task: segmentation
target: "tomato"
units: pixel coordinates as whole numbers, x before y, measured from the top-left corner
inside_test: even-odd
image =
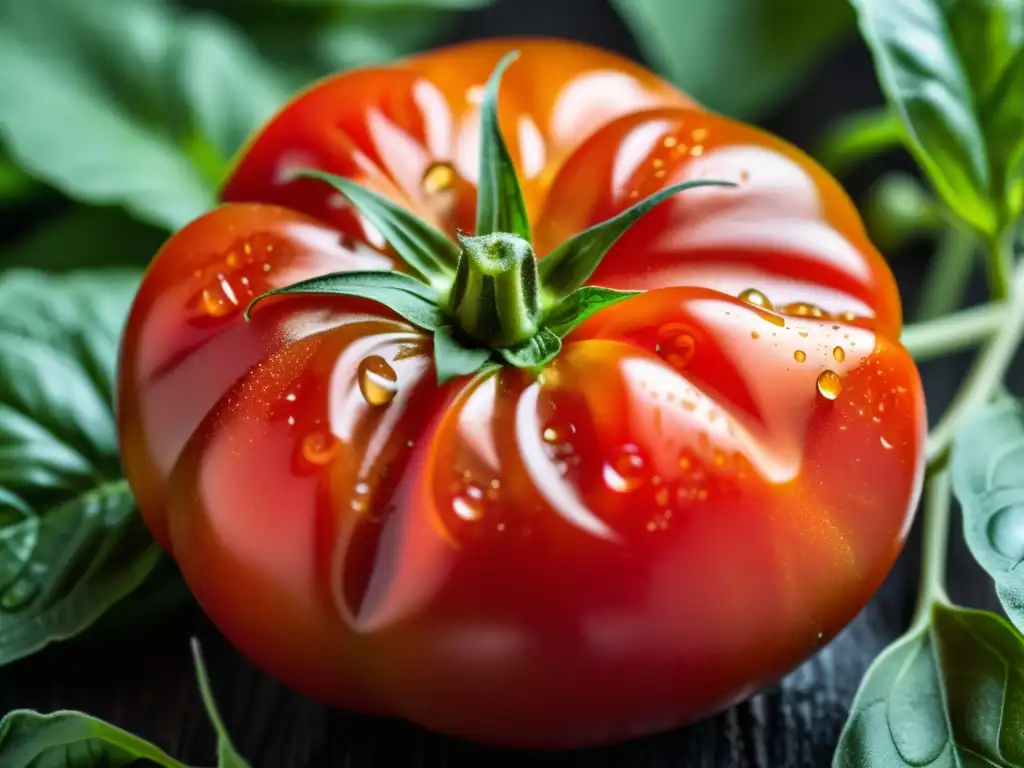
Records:
[[[775,680],[832,639],[870,599],[901,550],[921,491],[926,420],[919,372],[898,341],[903,318],[895,282],[842,188],[808,157],[776,137],[710,112],[636,64],[594,48],[564,41],[517,39],[466,44],[324,79],[293,99],[242,149],[217,207],[171,236],[148,268],[129,317],[120,360],[119,427],[126,472],[146,522],[177,563],[202,607],[231,641],[264,669],[296,689],[338,707],[398,716],[442,732],[490,744],[552,749],[597,744],[675,727],[715,713]],[[498,110],[541,260],[561,242],[671,183],[714,177],[738,186],[694,188],[659,204],[615,244],[589,280],[596,285],[642,293],[601,310],[570,332],[556,358],[539,371],[500,365],[438,384],[430,336],[377,300],[307,294],[277,298],[244,318],[252,298],[309,277],[353,270],[405,269],[390,246],[345,197],[294,170],[308,167],[347,177],[391,198],[452,236],[474,230],[482,88],[501,56],[515,47],[522,55],[504,78]]]

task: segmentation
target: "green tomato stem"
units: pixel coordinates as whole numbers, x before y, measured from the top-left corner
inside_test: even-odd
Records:
[[[521,237],[506,233],[494,233],[477,237],[460,236],[461,251],[449,300],[449,310],[463,332],[473,339],[492,348],[510,347],[533,337],[538,332],[541,313],[541,297],[536,258],[530,244]]]
[[[1014,265],[1014,247],[1015,231],[1013,227],[1008,227],[999,237],[995,239],[990,247],[986,263],[990,295],[997,300],[1003,300],[1008,297],[1011,289],[1010,283]]]
[[[961,305],[971,272],[975,265],[974,252],[977,241],[973,234],[959,227],[949,226],[942,233],[934,256],[928,268],[921,291],[921,298],[915,320],[919,322],[935,318],[952,311]]]
[[[916,361],[920,362],[972,347],[987,340],[1004,325],[1007,309],[1003,303],[989,303],[930,320],[909,325],[903,329],[901,341]]]
[[[929,623],[934,603],[949,603],[945,588],[945,578],[951,510],[951,493],[949,473],[944,468],[931,474],[926,481],[924,497],[921,571],[917,604],[910,632],[923,628]]]
[[[979,355],[950,405],[928,437],[926,456],[929,466],[944,462],[958,422],[963,415],[988,401],[998,390],[1008,367],[1012,361],[1024,335],[1024,265],[1017,268],[1012,281],[1012,298],[998,330]]]

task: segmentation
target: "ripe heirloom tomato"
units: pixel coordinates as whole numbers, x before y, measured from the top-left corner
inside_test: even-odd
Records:
[[[322,80],[290,102],[244,148],[223,190],[223,204],[181,229],[160,250],[144,277],[128,321],[120,362],[119,425],[126,472],[146,522],[177,563],[201,605],[232,642],[267,671],[302,692],[340,707],[399,716],[436,730],[486,743],[541,748],[577,747],[663,730],[716,712],[772,682],[829,641],[861,609],[888,573],[905,539],[921,489],[926,421],[919,373],[898,340],[903,319],[895,283],[842,188],[807,156],[774,136],[707,111],[635,63],[570,41],[515,39],[466,44]],[[596,251],[597,229],[672,184],[721,181],[667,196]],[[365,288],[266,294],[327,276],[333,288],[361,280]],[[411,255],[439,253],[434,279],[418,283]],[[512,48],[521,52],[498,91],[491,73]],[[558,326],[556,302],[565,300],[572,322]]]

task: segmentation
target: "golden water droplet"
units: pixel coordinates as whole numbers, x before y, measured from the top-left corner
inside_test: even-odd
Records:
[[[797,349],[794,353],[794,358],[797,362],[802,363],[806,361],[806,354],[803,350]]]
[[[602,476],[606,485],[611,489],[618,492],[626,492],[634,490],[642,485],[646,478],[646,466],[642,457],[628,448],[624,448],[614,457],[603,465]]]
[[[238,307],[239,301],[235,292],[225,275],[218,274],[214,283],[202,290],[201,297],[202,306],[205,312],[212,317],[222,317],[232,312]]]
[[[555,442],[558,438],[558,432],[554,429],[549,427],[549,428],[544,429],[542,435],[545,442],[551,443]]]
[[[852,312],[847,311],[836,314],[835,318],[845,322],[852,322],[856,320],[856,315]]]
[[[483,510],[481,504],[477,501],[465,495],[456,495],[452,500],[452,508],[456,515],[464,520],[471,521],[479,521],[483,516]]]
[[[238,263],[238,258],[236,253],[233,251],[226,256],[225,263],[230,269],[236,267]]]
[[[690,362],[695,354],[696,344],[688,326],[678,323],[671,323],[660,327],[658,334],[657,354],[671,366],[678,370],[685,368]]]
[[[674,147],[678,143],[678,139],[674,136],[668,136],[663,139],[663,144],[666,148],[670,148]]]
[[[820,318],[827,315],[821,308],[811,304],[803,302],[790,303],[781,309],[783,313],[803,317],[815,317]]]
[[[764,293],[754,288],[748,288],[741,292],[738,297],[741,300],[750,304],[767,309],[773,309],[772,303]]]
[[[691,156],[701,156],[704,151],[704,147],[699,145],[693,147],[690,151]]]
[[[816,382],[819,393],[828,400],[835,400],[842,391],[842,387],[840,377],[833,370],[824,370],[818,377]]]
[[[694,142],[699,142],[703,141],[707,138],[708,134],[708,130],[704,128],[699,128],[692,131],[691,137]]]
[[[428,195],[433,195],[451,188],[454,185],[458,175],[452,165],[446,162],[436,162],[429,166],[424,175],[421,184],[423,192]]]
[[[724,452],[716,449],[713,456],[713,462],[715,465],[720,467],[725,465],[726,461],[726,456]]]
[[[760,338],[760,334],[755,330],[751,331],[751,337],[756,340],[756,339]]]
[[[785,324],[785,319],[779,315],[767,313],[762,315],[765,320],[773,325],[779,327],[783,327]]]
[[[388,404],[394,397],[397,392],[397,374],[388,362],[379,356],[373,355],[362,360],[359,366],[358,381],[360,390],[365,400],[373,406],[382,406]]]
[[[324,430],[317,430],[306,435],[301,442],[301,454],[304,459],[311,464],[319,466],[328,463],[338,452],[340,445],[334,435]]]
[[[837,346],[833,349],[832,353],[835,360],[840,363],[844,362],[846,356],[845,351],[841,346]]]
[[[664,161],[658,158],[652,159],[652,167],[656,169],[660,168],[664,165]]]

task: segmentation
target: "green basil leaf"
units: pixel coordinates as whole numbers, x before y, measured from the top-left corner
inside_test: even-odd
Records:
[[[113,377],[123,322],[138,282],[138,274],[119,272],[47,276],[39,272],[15,270],[0,278],[0,666],[36,652],[52,642],[78,635],[145,581],[163,557],[141,519],[121,473],[115,429]]]
[[[453,336],[453,330],[451,326],[440,326],[434,333],[434,358],[438,384],[442,384],[455,377],[474,374],[483,368],[490,360],[492,356],[492,350],[484,348],[465,347],[458,343]]]
[[[25,267],[54,271],[63,271],[82,267],[145,266],[166,238],[166,233],[156,228],[133,219],[120,209],[74,206],[69,211],[47,219],[35,229],[0,253],[0,268]]]
[[[965,539],[974,557],[994,580],[998,596],[1011,621],[1024,631],[1024,407],[1019,401],[1007,399],[965,415],[955,436],[951,457],[951,470],[954,492],[962,508]]]
[[[648,197],[615,216],[571,237],[538,261],[538,271],[544,291],[563,296],[579,288],[594,272],[606,254],[620,237],[638,220],[657,205],[678,193],[690,189],[709,186],[736,187],[736,183],[710,180],[696,180],[673,185]]]
[[[612,0],[612,5],[630,28],[646,59],[704,105],[733,117],[760,118],[798,85],[843,38],[854,30],[853,15],[846,0],[633,0]]]
[[[1024,147],[1024,8],[1018,0],[853,0],[864,37],[873,54],[881,85],[903,122],[911,151],[951,210],[985,235],[994,236],[1016,221],[1024,204],[1024,180],[1021,176]]]
[[[346,178],[318,171],[302,171],[299,175],[324,181],[346,196],[380,233],[400,258],[434,285],[444,289],[450,281],[450,271],[457,263],[459,252],[457,245],[440,232],[397,203]]]
[[[140,220],[174,230],[212,206],[232,153],[243,137],[266,119],[287,98],[289,91],[237,34],[211,16],[177,12],[160,3],[125,0],[82,2],[75,0],[36,0],[0,3],[0,133],[13,159],[32,175],[84,203],[123,206]]]
[[[202,657],[200,646],[197,640],[193,639],[191,644],[196,675],[201,697],[207,716],[215,731],[217,739],[218,768],[249,768],[249,764],[243,759],[234,746],[227,732],[215,703],[207,670]]]
[[[887,106],[865,110],[845,115],[830,126],[815,154],[818,160],[834,174],[842,175],[849,171],[855,164],[888,150],[903,146],[906,134],[899,116]]]
[[[884,651],[870,667],[854,700],[850,717],[841,735],[832,768],[905,768],[971,766],[994,768],[1019,768],[1024,765],[1024,637],[1001,617],[987,612],[936,604],[929,625],[912,631]]]
[[[15,710],[6,714],[0,722],[0,764],[7,768],[123,768],[145,762],[164,768],[190,768],[153,744],[104,721],[76,711],[58,711],[51,714],[42,714],[29,710]],[[209,678],[197,642],[193,639],[192,648],[196,674],[204,707],[217,736],[218,768],[251,768],[234,747],[222,722],[213,699]]]
[[[444,316],[437,304],[440,296],[431,287],[408,275],[392,271],[357,271],[336,273],[311,278],[257,296],[248,306],[245,313],[246,320],[257,303],[270,296],[293,294],[313,294],[346,296],[369,299],[382,304],[412,323],[427,330],[434,330],[444,322]]]
[[[501,349],[497,351],[505,361],[514,366],[524,368],[537,368],[542,367],[552,361],[561,350],[562,345],[560,337],[547,328],[543,328],[533,337],[515,346]]]
[[[624,291],[595,286],[583,286],[557,302],[546,314],[544,326],[560,337],[566,336],[569,332],[602,309],[642,293],[637,291]]]
[[[115,726],[79,712],[59,711],[45,715],[29,710],[15,710],[6,714],[0,722],[0,764],[7,768],[121,768],[134,765],[142,759],[164,768],[189,768],[154,745]]]
[[[531,235],[526,206],[515,168],[500,129],[497,106],[501,79],[508,66],[518,58],[518,51],[508,54],[497,64],[486,85],[481,106],[480,148],[476,227],[476,236],[502,232],[516,234],[529,242]]]

